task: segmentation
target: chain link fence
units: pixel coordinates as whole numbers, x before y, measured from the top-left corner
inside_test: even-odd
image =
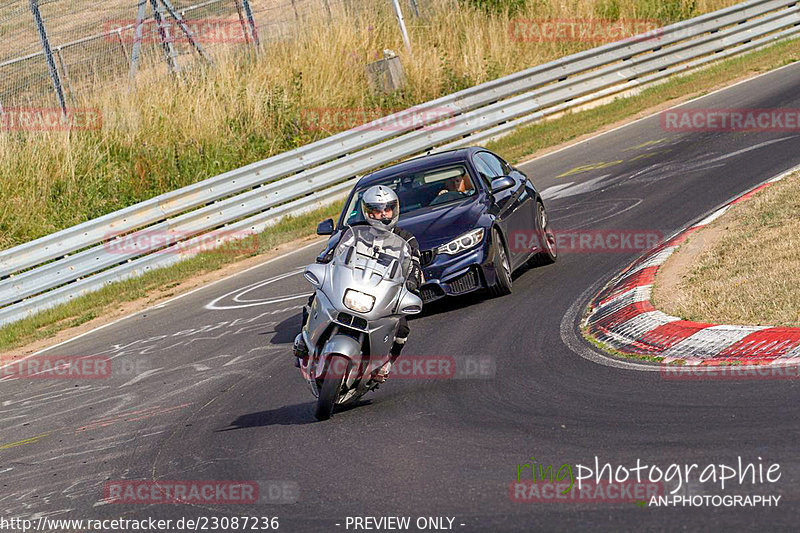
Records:
[[[402,7],[406,17],[420,14],[417,0],[105,0],[0,0],[0,108],[51,106],[75,106],[80,95],[108,84],[132,83],[143,71],[156,70],[180,71],[198,60],[213,62],[214,53],[223,47],[248,46],[260,52],[268,51],[269,42],[290,39],[303,29],[305,22],[314,19],[335,23],[338,17],[356,16],[363,9],[392,8],[393,2]]]

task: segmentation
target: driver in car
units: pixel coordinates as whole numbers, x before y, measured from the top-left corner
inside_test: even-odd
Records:
[[[472,191],[473,187],[466,173],[466,170],[462,168],[460,174],[447,179],[445,182],[445,187],[437,194],[440,196],[449,193],[468,193]]]
[[[406,284],[407,288],[416,294],[422,280],[420,261],[420,250],[417,240],[413,234],[396,226],[400,213],[399,200],[395,192],[387,186],[377,185],[366,190],[361,199],[361,209],[367,223],[376,228],[394,233],[408,242],[411,250],[412,265]],[[410,330],[404,315],[400,321],[392,347],[390,361],[380,369],[375,380],[382,384],[386,380],[394,362],[400,354],[406,342]],[[302,334],[298,334],[294,342],[294,355],[297,359],[297,364],[308,355],[308,349],[303,339]],[[308,320],[307,307],[303,308],[303,328]],[[313,300],[313,293],[308,302],[309,308]],[[328,262],[332,258],[328,257],[321,262]]]

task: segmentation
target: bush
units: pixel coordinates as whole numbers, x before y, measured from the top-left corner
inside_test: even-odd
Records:
[[[458,0],[463,4],[476,8],[490,14],[502,14],[507,12],[513,14],[523,10],[526,4],[526,0]]]

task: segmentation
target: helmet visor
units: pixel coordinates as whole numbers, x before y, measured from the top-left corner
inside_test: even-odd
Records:
[[[390,220],[397,216],[398,204],[398,200],[393,200],[386,202],[363,202],[363,210],[365,216],[375,219],[383,219]]]

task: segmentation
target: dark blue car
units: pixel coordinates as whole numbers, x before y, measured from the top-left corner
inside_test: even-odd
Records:
[[[488,289],[489,293],[496,296],[510,293],[512,288],[512,272],[526,263],[536,265],[554,263],[557,254],[555,242],[541,197],[529,179],[494,153],[480,147],[470,147],[415,158],[372,173],[360,179],[350,194],[337,224],[331,219],[321,222],[316,233],[331,236],[327,247],[319,257],[324,257],[336,246],[346,226],[365,220],[360,208],[360,196],[371,186],[379,184],[392,188],[399,197],[400,209],[399,226],[415,235],[420,246],[425,281],[420,290],[423,301],[429,302],[448,295],[459,295],[480,289]]]

